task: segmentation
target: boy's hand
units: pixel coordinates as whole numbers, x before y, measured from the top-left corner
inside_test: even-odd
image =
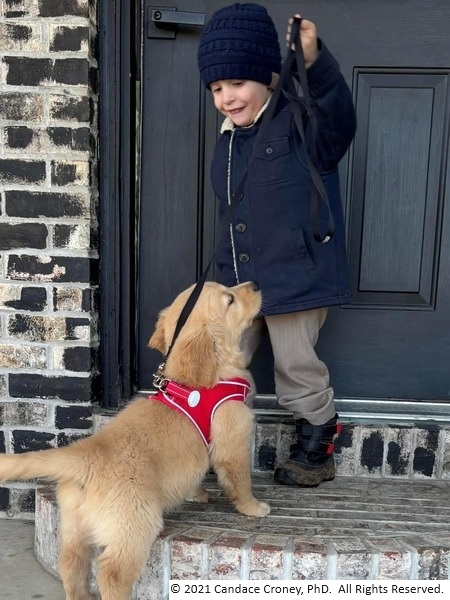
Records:
[[[308,68],[312,65],[318,56],[319,52],[317,38],[317,30],[314,23],[305,19],[302,19],[300,29],[300,36],[305,62],[305,67]],[[289,20],[286,38],[287,46],[289,45],[291,30],[294,19],[292,16]],[[295,44],[292,44],[291,48],[295,50]],[[293,16],[299,18],[300,18],[299,13]]]

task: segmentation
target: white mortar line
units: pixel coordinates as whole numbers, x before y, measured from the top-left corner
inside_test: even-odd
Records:
[[[331,542],[327,542],[327,580],[337,580],[337,553],[334,547]]]
[[[292,567],[294,548],[294,542],[293,538],[288,538],[288,539],[282,552],[283,568],[283,580],[292,580]]]
[[[252,535],[244,544],[241,550],[241,567],[240,580],[249,580],[250,576],[250,552],[256,537],[256,535]]]

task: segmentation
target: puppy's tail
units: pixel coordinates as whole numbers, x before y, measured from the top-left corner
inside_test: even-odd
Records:
[[[80,455],[73,452],[71,447],[61,448],[29,452],[21,454],[9,455],[0,455],[0,482],[25,480],[29,479],[42,478],[49,479],[57,482],[62,481],[76,481],[82,485],[88,477],[88,472],[89,466]]]

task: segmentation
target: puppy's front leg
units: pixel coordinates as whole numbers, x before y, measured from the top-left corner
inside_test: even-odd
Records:
[[[259,501],[253,496],[251,487],[250,452],[251,439],[253,432],[253,415],[248,407],[238,402],[231,401],[225,403],[218,409],[213,421],[211,433],[212,440],[210,456],[212,465],[218,477],[219,482],[229,498],[239,512],[248,516],[263,517],[269,514],[271,508],[268,504]]]

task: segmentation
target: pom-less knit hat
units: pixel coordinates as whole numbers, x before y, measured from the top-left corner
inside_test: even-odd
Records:
[[[214,81],[230,79],[252,80],[268,85],[272,82],[272,73],[280,73],[281,67],[281,56],[277,32],[272,20],[263,6],[251,3],[236,3],[216,11],[206,26],[201,39],[198,51],[198,59],[201,78],[206,88]]]

